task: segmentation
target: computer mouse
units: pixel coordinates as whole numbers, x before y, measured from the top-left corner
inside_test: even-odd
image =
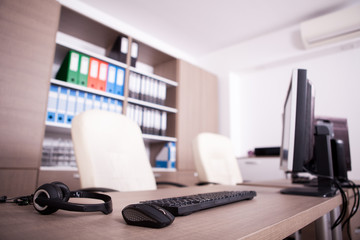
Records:
[[[127,224],[132,225],[145,227],[156,228],[162,228],[168,226],[173,222],[175,217],[167,210],[155,205],[139,203],[137,204],[131,204],[125,207],[122,211],[123,217]]]

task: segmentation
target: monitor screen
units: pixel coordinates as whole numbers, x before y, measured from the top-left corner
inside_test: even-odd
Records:
[[[302,69],[294,69],[292,75],[284,106],[283,115],[283,129],[281,150],[280,155],[281,163],[281,169],[288,172],[304,172],[304,165],[308,163],[311,160],[313,151],[313,115],[314,107],[313,100],[314,102],[312,86],[307,78],[306,70]]]

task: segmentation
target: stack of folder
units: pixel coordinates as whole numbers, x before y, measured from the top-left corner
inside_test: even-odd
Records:
[[[46,122],[51,123],[56,123],[66,125],[71,125],[72,120],[74,116],[84,111],[91,109],[100,109],[108,111],[116,112],[122,114],[122,108],[123,104],[121,100],[111,98],[91,93],[51,84],[49,93],[47,109],[47,115]]]
[[[83,86],[123,96],[124,94],[124,89],[125,69],[121,67],[113,65],[95,58],[83,54],[75,51],[74,50],[70,50],[63,61],[56,75],[56,79]]]
[[[128,37],[124,35],[119,35],[116,39],[113,45],[112,45],[107,48],[106,55],[111,58],[121,62],[126,63],[129,45],[129,41]],[[131,50],[130,55],[131,57],[130,64],[132,67],[136,67],[136,63],[138,58],[139,46],[138,42],[132,41],[131,46]]]
[[[130,73],[129,82],[129,97],[149,102],[158,104],[163,105],[165,104],[166,96],[166,84],[163,82],[153,78],[133,72]]]
[[[132,104],[128,104],[127,107],[127,116],[134,121],[139,125],[143,133],[148,134],[164,136],[166,135],[167,121],[167,114],[165,111],[161,111],[156,109],[149,108],[137,105]]]
[[[72,140],[68,138],[58,137],[60,136],[52,137],[46,136],[43,141],[42,156],[42,161],[41,166],[56,166],[77,167],[75,157]]]
[[[129,42],[128,37],[124,36],[125,35],[121,35],[117,37],[113,45],[108,48],[107,51],[106,55],[111,58],[121,62],[126,63],[129,44]]]

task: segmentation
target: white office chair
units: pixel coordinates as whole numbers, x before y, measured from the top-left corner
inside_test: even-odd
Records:
[[[200,183],[211,183],[231,185],[235,185],[243,182],[242,176],[233,150],[232,144],[229,138],[218,134],[210,133],[200,133],[193,141],[193,150],[195,165],[197,170]]]
[[[72,136],[75,154],[80,176],[81,188],[108,188],[121,191],[153,190],[157,188],[154,175],[145,149],[141,131],[138,125],[127,117],[116,113],[98,110],[89,110],[78,115],[73,119],[71,132]]]

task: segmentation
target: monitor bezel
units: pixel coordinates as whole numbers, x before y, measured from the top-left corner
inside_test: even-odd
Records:
[[[312,88],[310,83],[307,78],[307,73],[305,69],[294,69],[292,73],[291,80],[285,100],[283,111],[283,123],[282,140],[280,156],[281,164],[281,169],[287,172],[295,173],[304,171],[304,164],[310,161],[310,157],[313,150],[311,147],[311,137],[309,137],[312,133],[313,121],[310,119],[313,117],[312,110],[313,112],[312,101]],[[287,140],[286,131],[288,131],[288,143],[284,142]],[[290,115],[288,119],[286,114]],[[286,148],[286,144],[288,144],[287,149]],[[290,109],[286,108],[290,106]],[[288,120],[291,122],[285,122]],[[289,129],[286,129],[287,125]]]

